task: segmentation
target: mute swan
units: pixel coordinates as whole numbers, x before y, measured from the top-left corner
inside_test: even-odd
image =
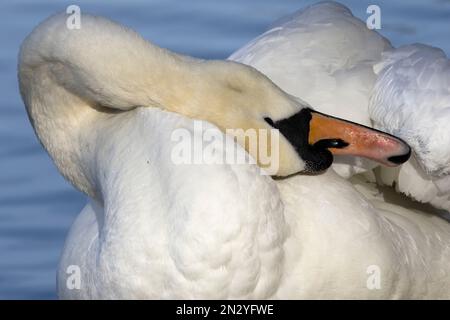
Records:
[[[365,23],[352,15],[349,9],[337,2],[325,2],[308,7],[278,21],[266,32],[231,55],[229,59],[250,65],[261,71],[284,90],[293,95],[301,97],[313,105],[317,110],[380,129],[402,138],[412,146],[414,152],[410,161],[395,169],[381,167],[376,169],[378,182],[390,186],[394,184],[397,190],[406,194],[419,201],[429,203],[437,208],[450,210],[450,181],[448,177],[450,154],[449,142],[450,136],[446,127],[449,120],[448,109],[450,102],[448,73],[450,64],[444,53],[439,49],[417,44],[394,49],[389,41],[376,32],[367,28]],[[333,167],[340,175],[347,178],[355,174],[374,168],[375,164],[370,161],[346,157],[337,160]]]
[[[59,14],[50,18],[35,29],[22,45],[19,60],[19,81],[21,93],[36,134],[53,159],[59,170],[75,187],[89,195],[90,200],[71,227],[60,262],[58,274],[58,293],[60,298],[396,298],[449,297],[450,225],[439,218],[380,201],[369,189],[359,192],[348,182],[331,171],[318,175],[295,175],[277,181],[261,173],[257,165],[175,165],[171,159],[173,145],[171,135],[178,127],[194,132],[195,118],[202,119],[204,129],[219,127],[265,128],[276,127],[281,130],[279,175],[322,170],[331,164],[328,148],[337,153],[345,151],[370,157],[388,165],[407,160],[410,150],[406,144],[392,136],[312,111],[306,103],[285,93],[253,68],[231,62],[210,62],[177,55],[148,43],[130,30],[104,19],[84,14],[81,30],[68,30],[65,26],[65,15]],[[72,267],[77,267],[80,273],[80,288],[67,285]],[[337,136],[327,136],[327,127],[345,138],[343,145]],[[370,283],[370,270],[377,270],[375,286]],[[375,143],[377,154],[370,150],[365,142]],[[347,136],[351,129],[357,138]],[[293,131],[294,120],[299,130]],[[202,138],[194,134],[193,140]]]

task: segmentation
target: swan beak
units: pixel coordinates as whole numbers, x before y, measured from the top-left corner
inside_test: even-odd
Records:
[[[309,143],[314,146],[327,149],[334,155],[349,155],[367,158],[388,166],[396,166],[406,162],[409,158],[411,153],[411,149],[405,142],[398,138],[389,134],[361,125],[348,121],[327,115],[311,110],[311,115],[309,135]]]

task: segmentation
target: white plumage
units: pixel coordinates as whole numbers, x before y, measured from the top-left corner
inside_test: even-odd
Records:
[[[193,120],[179,114],[160,110],[167,102],[195,103],[188,99],[195,68],[197,60],[178,56],[149,44],[133,32],[104,19],[83,14],[83,29],[72,33],[65,28],[65,15],[52,17],[37,28],[22,45],[19,66],[19,78],[22,96],[37,134],[62,173],[79,189],[87,193],[91,199],[71,228],[60,263],[58,274],[58,293],[61,298],[431,298],[450,298],[450,225],[439,217],[419,211],[416,204],[392,197],[364,181],[348,182],[331,171],[317,176],[294,176],[280,181],[260,175],[257,165],[175,165],[171,160],[171,133],[178,128],[192,130]],[[82,273],[80,290],[69,290],[67,267],[77,265]],[[372,287],[367,283],[374,267],[380,272],[380,287]],[[220,88],[195,97],[196,102],[222,96]],[[343,86],[347,80],[346,74],[360,74],[359,68],[350,64],[341,77]],[[205,75],[209,83],[215,82],[216,68],[214,64]],[[337,10],[348,16],[342,6],[326,5],[327,10]],[[318,82],[307,92],[313,97],[312,91],[321,89]],[[252,104],[263,103],[263,97],[255,96]],[[330,87],[342,84],[329,77]],[[376,78],[370,74],[366,80],[372,84]],[[249,80],[264,81],[255,74]],[[368,84],[361,84],[361,92],[366,92]],[[361,93],[358,98],[367,103],[367,97]],[[347,87],[360,81],[348,80]],[[215,127],[204,121],[204,128]],[[380,38],[379,43],[384,46],[386,42]]]
[[[395,184],[396,189],[418,201],[428,203],[438,208],[450,210],[450,179],[448,175],[450,168],[450,131],[447,124],[450,120],[450,84],[449,61],[442,50],[419,44],[393,48],[388,41],[376,32],[368,29],[365,23],[352,15],[351,11],[343,5],[333,2],[324,2],[299,11],[278,21],[271,29],[231,55],[229,59],[249,64],[267,75],[282,88],[293,95],[301,97],[318,110],[383,130],[402,138],[414,148],[411,160],[399,168],[377,168],[377,182],[391,186]],[[348,178],[354,174],[374,168],[376,164],[368,160],[345,157],[338,157],[333,167],[341,176]]]
[[[373,64],[379,61],[384,50],[391,48],[389,41],[366,27],[365,23],[354,17],[349,9],[342,5],[332,2],[326,2],[311,6],[279,20],[266,32],[232,54],[229,59],[250,65],[261,71],[284,90],[291,94],[302,98],[318,110],[339,117],[370,126],[371,122],[367,109],[369,99],[376,77],[372,70]],[[375,166],[371,161],[352,157],[340,156],[332,167],[342,176],[347,177]]]
[[[387,51],[383,54],[382,61],[374,66],[377,78],[369,106],[369,113],[376,127],[403,138],[414,149],[414,158],[397,170],[381,169],[381,180],[390,186],[394,180],[398,190],[411,196],[415,199],[422,202],[428,202],[437,207],[450,210],[450,130],[448,126],[450,118],[450,62],[442,50],[424,45],[414,44]]]

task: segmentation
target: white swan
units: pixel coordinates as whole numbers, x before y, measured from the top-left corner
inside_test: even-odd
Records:
[[[376,169],[378,182],[390,186],[394,184],[397,190],[406,194],[418,201],[429,203],[438,208],[450,210],[450,181],[448,177],[450,156],[450,132],[446,127],[449,120],[450,95],[448,90],[450,62],[440,49],[418,44],[406,46],[396,49],[384,38],[376,32],[368,29],[365,23],[352,15],[351,11],[343,5],[333,2],[325,2],[308,7],[278,21],[272,28],[231,55],[229,59],[250,65],[262,72],[282,88],[293,95],[302,97],[318,110],[383,130],[402,138],[413,147],[414,153],[410,161],[396,169],[382,168]],[[365,160],[345,157],[337,160],[333,167],[343,178],[375,167],[375,163]]]
[[[310,148],[295,144],[311,132],[291,132],[291,121],[308,121],[317,140],[322,136],[321,121],[352,129],[377,143],[383,153],[375,155],[366,150],[361,140],[349,141],[351,150],[354,143],[361,145],[357,151],[387,163],[390,156],[404,156],[409,150],[402,142],[390,136],[332,119],[304,108],[307,104],[286,94],[253,69],[231,62],[207,62],[177,55],[149,44],[132,31],[104,19],[83,15],[82,30],[68,30],[65,26],[65,16],[61,14],[50,18],[39,26],[23,43],[19,60],[19,80],[22,96],[35,131],[62,174],[91,199],[72,226],[61,258],[58,275],[58,293],[61,298],[408,298],[450,297],[449,257],[450,225],[438,217],[399,207],[381,199],[365,186],[361,186],[362,193],[332,171],[317,176],[297,175],[278,181],[262,174],[256,165],[176,165],[170,160],[173,147],[171,135],[175,128],[184,128],[193,131],[194,121],[187,117],[204,119],[220,127],[267,128],[268,123],[279,127],[282,133],[280,175],[306,170],[322,169],[319,159],[329,159],[325,148]],[[81,271],[80,288],[67,286],[72,265]],[[212,124],[203,121],[204,128],[214,128]],[[368,272],[377,272],[375,282]]]

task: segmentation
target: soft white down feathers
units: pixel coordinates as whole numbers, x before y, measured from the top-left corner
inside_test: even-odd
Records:
[[[377,182],[391,186],[420,202],[430,203],[437,208],[450,210],[450,132],[446,125],[450,121],[449,62],[442,50],[419,44],[393,48],[388,41],[376,32],[367,28],[365,23],[352,15],[351,11],[343,5],[333,2],[324,2],[306,8],[279,20],[271,29],[231,55],[229,59],[251,65],[267,75],[282,88],[293,95],[301,97],[320,111],[380,129],[400,137],[412,146],[413,154],[410,161],[398,168],[377,168]],[[333,169],[345,178],[372,169],[377,165],[368,160],[337,156]]]

